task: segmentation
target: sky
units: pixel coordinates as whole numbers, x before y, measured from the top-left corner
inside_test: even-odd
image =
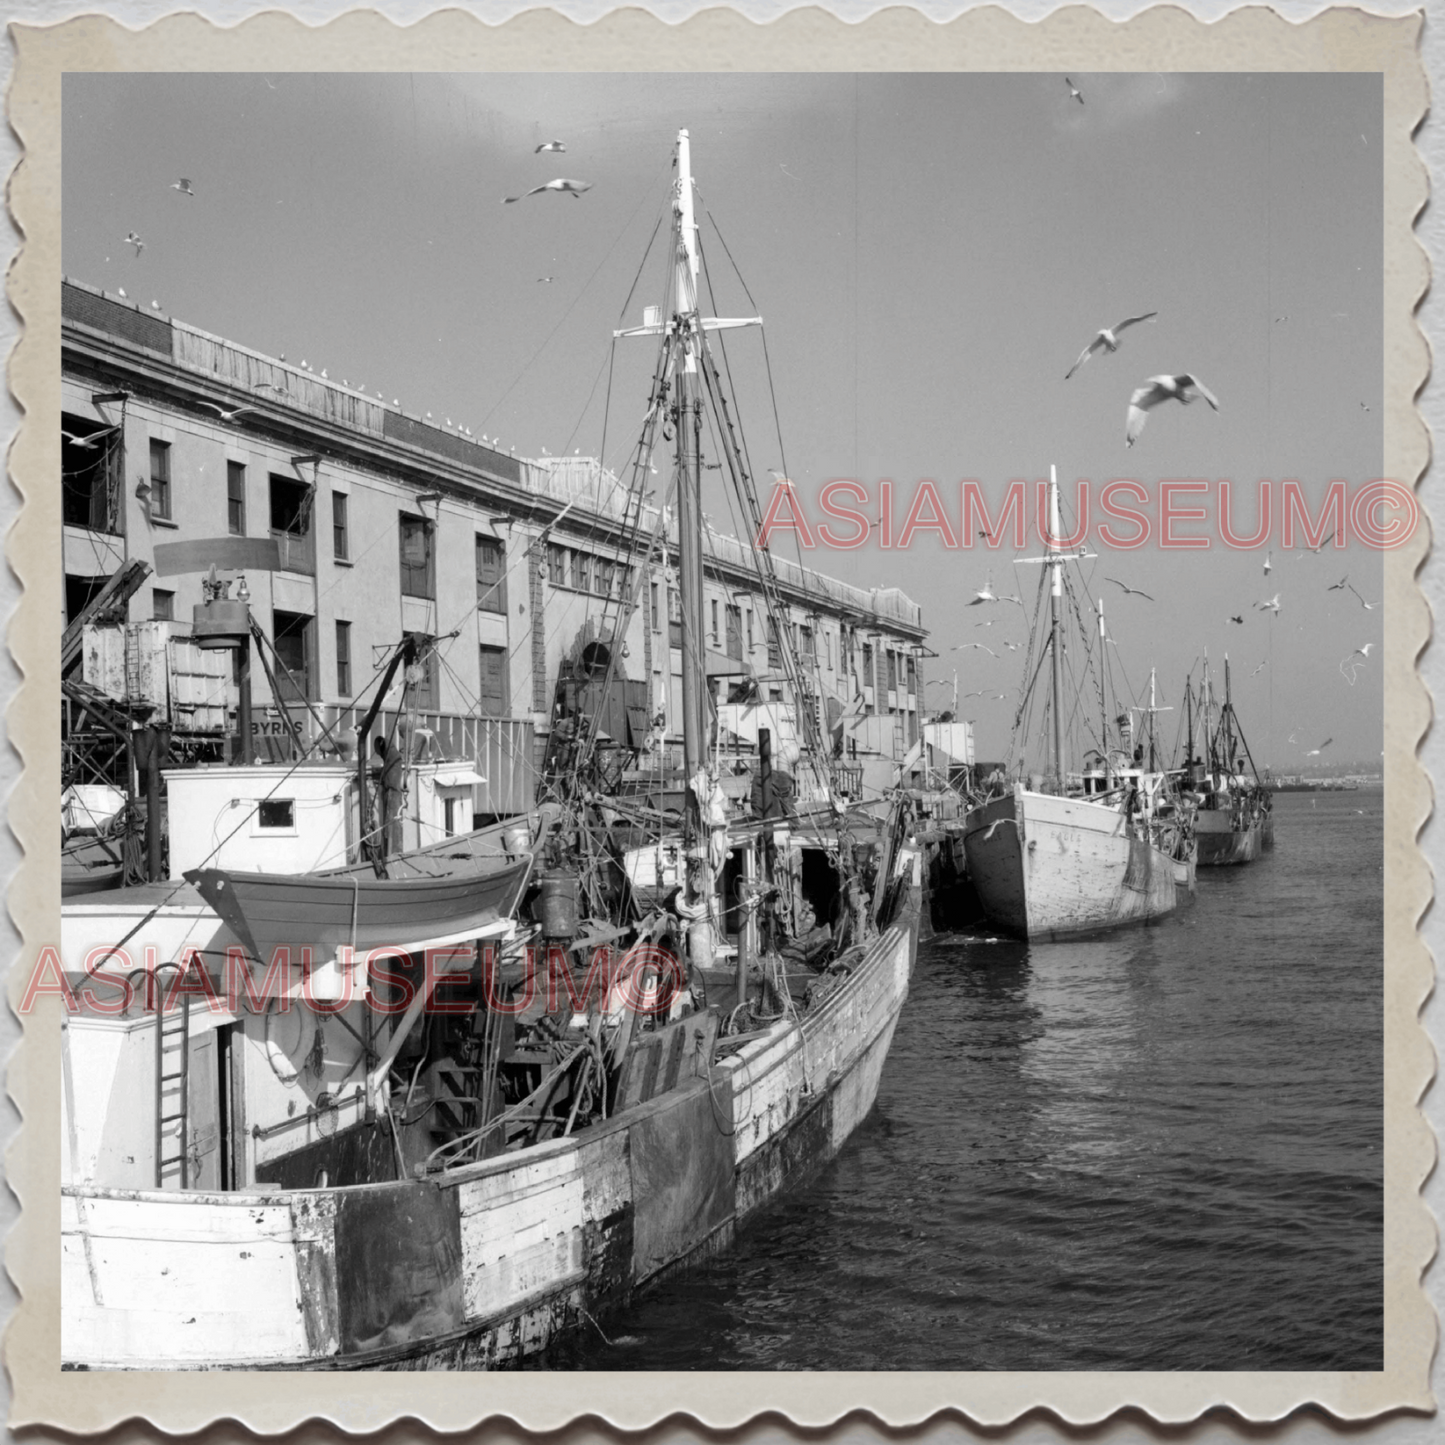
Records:
[[[1068,512],[1078,481],[1138,480],[1152,496],[1166,479],[1231,480],[1248,529],[1260,480],[1296,479],[1315,508],[1332,479],[1359,488],[1382,468],[1382,107],[1377,75],[1071,74],[1081,105],[1059,75],[67,75],[64,90],[64,272],[251,348],[311,365],[532,456],[580,451],[620,467],[637,438],[653,356],[648,342],[611,339],[661,297],[672,153],[678,128],[689,128],[714,314],[764,317],[764,329],[726,333],[727,356],[755,475],[785,470],[813,522],[825,483],[856,478],[875,517],[881,481],[894,484],[894,540],[922,481],[935,481],[956,527],[960,481],[974,479],[993,506],[1016,478],[1033,485],[1057,465]],[[1187,674],[1231,657],[1234,702],[1257,761],[1287,773],[1318,760],[1379,762],[1382,716],[1379,554],[1361,547],[1288,552],[1274,539],[1254,552],[1226,549],[1211,521],[1182,530],[1215,538],[1204,552],[1092,545],[1078,581],[1106,601],[1113,685],[1142,702],[1153,668],[1171,741]],[[967,602],[981,587],[1035,601],[1038,567],[1014,564],[1014,545],[947,548],[933,534],[885,551],[876,532],[856,551],[817,547],[804,561],[862,587],[898,586],[921,605],[931,644],[929,704],[951,701],[953,673],[982,758],[1003,755],[1022,673],[1025,609]],[[1221,404],[1160,405],[1132,450],[1123,445],[1128,398],[1149,376],[1196,373]],[[1066,381],[1064,375],[1101,326],[1158,311]],[[585,195],[502,200],[559,175],[592,183]],[[705,505],[721,530],[737,529],[713,472]],[[133,229],[147,242],[139,257],[121,239]],[[565,154],[534,153],[558,138]]]

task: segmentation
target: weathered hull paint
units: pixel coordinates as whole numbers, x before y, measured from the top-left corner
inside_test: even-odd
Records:
[[[1224,810],[1201,810],[1196,816],[1196,834],[1199,849],[1198,860],[1200,866],[1231,866],[1255,861],[1266,847],[1266,831],[1272,844],[1272,823],[1260,818],[1245,828],[1231,828],[1231,814]]]
[[[765,1035],[671,1091],[581,1133],[428,1178],[339,1189],[226,1194],[170,1193],[66,1186],[62,1200],[62,1359],[66,1368],[488,1368],[516,1362],[650,1283],[730,1246],[736,1227],[777,1192],[807,1178],[835,1155],[870,1109],[909,982],[917,941],[918,891],[903,914],[834,991],[800,1020],[781,1020]]]
[[[969,813],[964,827],[969,870],[989,918],[997,926],[1032,940],[1059,939],[1144,921],[1173,911],[1178,900],[1174,860],[1144,840],[1128,836],[1126,818],[1119,810],[1085,800],[1038,793],[1017,786],[1012,795],[995,798]]]

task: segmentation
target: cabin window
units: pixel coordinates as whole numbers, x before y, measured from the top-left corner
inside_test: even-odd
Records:
[[[260,801],[258,805],[257,821],[260,829],[277,830],[295,830],[295,804],[293,799],[266,798]]]
[[[153,438],[149,440],[150,463],[150,508],[152,516],[164,519],[171,519],[171,444],[165,441]]]
[[[750,607],[746,614],[746,644],[748,653],[750,656],[755,646],[754,629],[754,613]]]
[[[432,600],[435,594],[433,530],[431,523],[422,518],[404,514],[399,518],[401,590],[403,595]]]
[[[349,501],[346,493],[333,491],[332,502],[333,559],[343,561],[349,560]]]
[[[121,434],[118,428],[101,424],[92,419],[64,414],[62,418],[62,453],[61,462],[64,524],[112,534],[120,533],[119,514],[122,455]]]
[[[719,601],[715,598],[710,600],[710,628],[712,641],[715,647],[720,644]]]
[[[246,508],[245,504],[246,478],[246,469],[243,463],[232,460],[227,460],[227,498],[228,530],[231,535],[244,536],[246,532]]]
[[[158,588],[152,588],[152,619],[159,621],[169,621],[174,620],[174,591]]]
[[[477,535],[475,541],[477,604],[479,611],[505,615],[507,610],[505,583],[505,553],[503,545],[498,539]]]

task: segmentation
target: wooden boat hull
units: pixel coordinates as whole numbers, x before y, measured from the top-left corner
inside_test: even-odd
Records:
[[[1055,939],[1099,931],[1161,916],[1175,909],[1178,899],[1174,860],[1146,841],[1128,836],[1125,817],[1115,809],[1080,799],[1037,793],[1018,787],[1012,795],[994,799],[969,813],[965,823],[965,846],[969,871],[991,923],[1030,940]]]
[[[530,860],[514,863],[497,861],[449,876],[388,879],[351,875],[283,875],[199,869],[185,876],[257,960],[268,961],[280,947],[298,956],[302,949],[311,949],[316,960],[333,957],[343,944],[362,951],[466,934],[512,915],[530,878]]]
[[[909,982],[917,942],[918,890],[915,885],[901,914],[834,991],[798,1021],[784,1019],[700,1076],[580,1133],[420,1180],[329,1189],[209,1194],[66,1186],[62,1192],[62,1360],[67,1368],[483,1368],[519,1359],[644,1285],[728,1246],[738,1225],[770,1198],[832,1159],[870,1109]]]
[[[1201,810],[1196,817],[1196,836],[1198,844],[1198,864],[1204,867],[1230,866],[1253,862],[1267,846],[1265,839],[1266,819],[1256,819],[1244,828],[1233,828],[1231,812],[1221,810]],[[1272,843],[1272,822],[1269,836]]]

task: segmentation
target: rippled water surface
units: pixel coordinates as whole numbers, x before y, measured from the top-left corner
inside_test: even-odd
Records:
[[[1168,920],[1093,941],[1030,946],[951,935],[923,945],[873,1112],[823,1174],[750,1221],[729,1254],[647,1293],[547,1362],[555,1367],[603,1368],[1379,1370],[1382,1366],[1382,793],[1363,791],[1277,798],[1275,851],[1246,868],[1201,870],[1197,898]]]

